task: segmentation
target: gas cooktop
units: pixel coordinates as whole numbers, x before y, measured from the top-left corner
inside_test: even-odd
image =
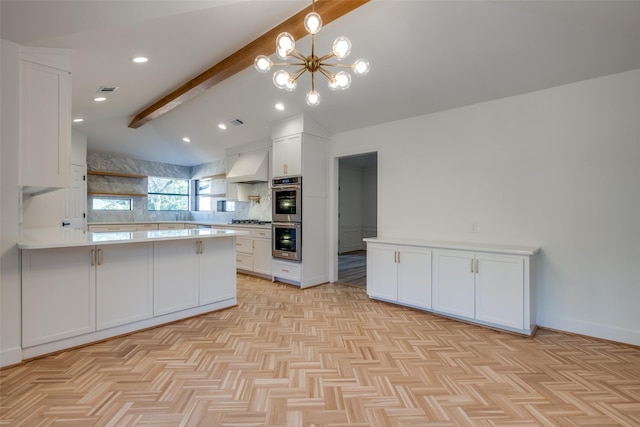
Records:
[[[231,223],[232,224],[245,224],[260,225],[264,225],[271,224],[271,221],[265,221],[253,219],[233,219]]]

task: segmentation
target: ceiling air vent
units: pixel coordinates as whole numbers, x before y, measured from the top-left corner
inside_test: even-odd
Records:
[[[230,123],[236,126],[239,126],[245,123],[241,120],[236,118],[237,119],[234,119],[230,120]]]
[[[117,88],[119,87],[111,86],[101,86],[98,90],[99,93],[112,93],[119,89]]]

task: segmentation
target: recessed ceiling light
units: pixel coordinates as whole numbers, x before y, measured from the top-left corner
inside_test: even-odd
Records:
[[[191,142],[190,138],[186,137],[183,137],[182,140],[184,143],[189,143]]]
[[[278,110],[282,111],[286,108],[285,107],[282,103],[277,103],[276,105],[275,103],[275,108]]]
[[[72,122],[79,123],[84,121],[84,119],[82,118],[76,118],[72,120],[74,121]]]
[[[107,98],[106,97],[102,97],[98,96],[100,97],[95,97],[93,100],[96,102],[101,102],[106,101]]]
[[[140,57],[135,57],[131,59],[132,62],[137,63],[144,63],[148,61],[148,58],[146,57],[138,56]]]
[[[224,123],[220,123],[219,125],[218,123],[218,128],[222,130],[226,130],[227,128],[227,127]]]

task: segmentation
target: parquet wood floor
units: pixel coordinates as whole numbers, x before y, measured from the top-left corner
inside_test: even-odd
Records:
[[[296,287],[238,275],[238,307],[54,355],[0,371],[0,426],[451,426],[640,426],[640,349],[542,329],[533,339],[487,329],[367,299],[365,291],[355,287],[329,284],[301,290]]]

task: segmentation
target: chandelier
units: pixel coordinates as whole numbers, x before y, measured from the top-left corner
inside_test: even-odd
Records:
[[[351,69],[357,75],[366,75],[370,68],[368,61],[361,59],[356,60],[353,64],[329,63],[325,61],[335,58],[339,61],[347,57],[351,50],[351,42],[347,37],[341,36],[334,41],[332,51],[321,57],[316,56],[314,36],[322,29],[322,20],[319,14],[315,12],[315,0],[312,0],[312,12],[308,13],[304,20],[304,27],[311,36],[311,53],[306,57],[295,48],[295,39],[289,32],[281,32],[276,39],[276,55],[285,62],[274,63],[267,55],[260,55],[255,58],[254,65],[258,72],[266,73],[274,66],[293,66],[298,68],[291,73],[281,69],[275,72],[273,76],[273,82],[276,87],[288,91],[295,90],[298,80],[305,72],[309,72],[311,76],[311,89],[306,96],[307,105],[316,106],[320,101],[320,96],[315,87],[315,76],[318,71],[327,79],[329,90],[345,90],[351,85],[351,75],[346,71],[331,72],[328,67]],[[286,62],[290,57],[293,62]]]

